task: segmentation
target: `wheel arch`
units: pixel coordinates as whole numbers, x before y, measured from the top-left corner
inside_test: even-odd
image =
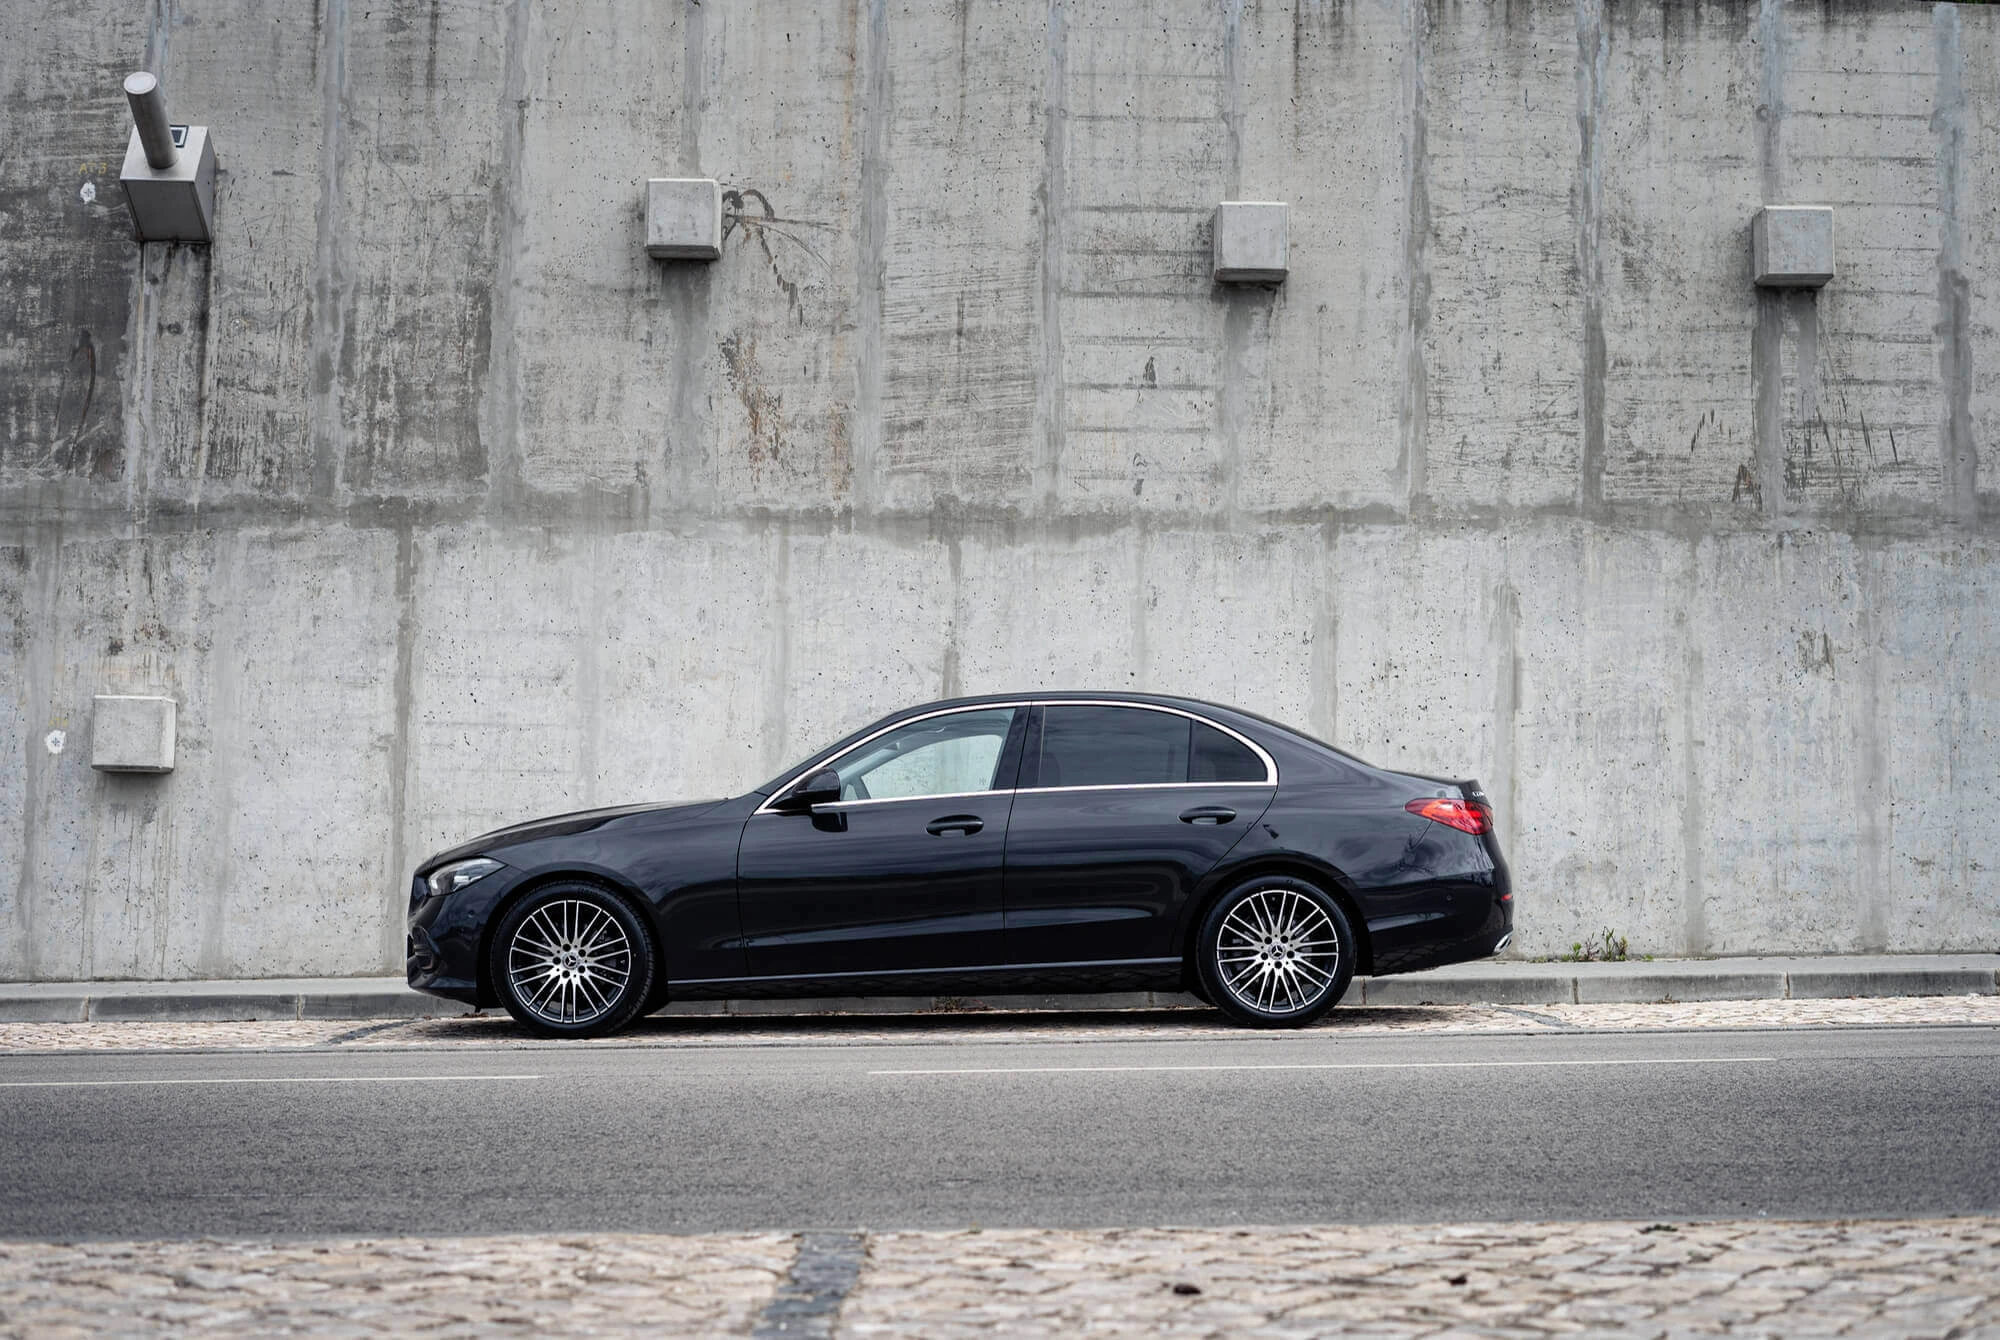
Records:
[[[498,927],[515,905],[540,890],[559,883],[578,883],[593,886],[625,902],[647,932],[658,981],[664,979],[664,940],[655,906],[636,886],[608,871],[587,867],[561,867],[537,872],[512,889],[490,909],[481,927],[476,965],[476,989],[481,1009],[502,1004],[491,973],[492,944]]]
[[[1232,889],[1254,879],[1273,876],[1293,878],[1316,886],[1337,902],[1350,923],[1356,945],[1355,977],[1373,974],[1372,944],[1352,881],[1334,867],[1294,854],[1274,854],[1253,858],[1213,873],[1199,897],[1190,901],[1190,912],[1180,928],[1183,983],[1197,983],[1195,960],[1199,928],[1216,902]]]

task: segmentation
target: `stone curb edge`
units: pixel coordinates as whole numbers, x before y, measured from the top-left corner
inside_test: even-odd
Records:
[[[1475,979],[1414,976],[1357,979],[1345,1004],[1370,1006],[1587,1004],[1992,995],[2000,994],[2000,971],[1978,968],[1840,969],[1832,966],[1790,971],[1636,971],[1614,975],[1535,972],[1485,974]],[[0,1023],[95,1022],[228,1022],[270,1020],[366,1020],[449,1016],[462,1012],[450,1003],[400,989],[261,991],[248,984],[243,991],[146,991],[90,990],[81,982],[73,993],[41,987],[16,995],[0,984]],[[1091,995],[990,995],[964,998],[930,996],[681,1002],[669,1005],[661,1014],[744,1017],[819,1014],[893,1015],[1004,1012],[1099,1012],[1200,1007],[1201,1001],[1180,992],[1129,992]]]

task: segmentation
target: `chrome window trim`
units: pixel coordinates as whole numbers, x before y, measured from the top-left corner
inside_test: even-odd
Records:
[[[1222,786],[1277,786],[1278,770],[1273,756],[1258,743],[1238,731],[1193,711],[1166,705],[1110,699],[1062,699],[1035,702],[1036,707],[1100,706],[1138,709],[1179,716],[1207,725],[1237,740],[1251,750],[1264,764],[1266,775],[1262,782],[1206,782],[1097,784],[1070,786],[1018,788],[1025,792],[1123,789],[1159,789]]]
[[[989,789],[988,790],[948,793],[940,793],[848,800],[826,803],[812,807],[812,813],[817,814],[842,812],[857,807],[921,801],[951,799],[964,799],[1014,794],[1010,789]]]
[[[792,789],[812,771],[832,766],[889,732],[932,718],[973,712],[1031,708],[1035,703],[1024,701],[995,702],[946,708],[900,719],[870,734],[841,753],[812,768],[799,770],[771,792],[770,796],[754,810],[751,817],[782,813],[771,808],[773,803]],[[937,797],[884,797],[883,801],[910,799],[941,798]],[[983,795],[997,792],[945,793],[946,795]],[[842,801],[835,803],[842,806],[866,802]],[[815,812],[832,809],[830,805],[815,807]]]
[[[1255,788],[1268,788],[1276,784],[1266,781],[1219,782],[1145,783],[1083,784],[1069,786],[1016,788],[1016,795],[1072,792],[1186,789],[1205,790],[1230,787]]]
[[[852,807],[908,801],[977,797],[1008,794],[1034,794],[1073,791],[1187,789],[1226,787],[1276,787],[1279,777],[1276,761],[1264,747],[1239,731],[1196,712],[1170,705],[1108,699],[1034,699],[985,703],[945,708],[900,719],[856,742],[851,748],[817,766],[830,767],[891,731],[932,718],[969,712],[1073,706],[1116,707],[1150,711],[1182,717],[1209,726],[1242,743],[1263,762],[1267,774],[1262,781],[1100,784],[1046,787],[1040,786],[836,802],[814,807],[814,813],[832,813]],[[809,770],[803,769],[791,776],[754,810],[751,817],[781,813],[770,806],[805,778]]]

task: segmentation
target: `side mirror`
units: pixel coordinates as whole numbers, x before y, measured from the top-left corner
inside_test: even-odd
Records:
[[[789,813],[805,813],[818,805],[838,802],[841,798],[842,782],[838,772],[831,768],[823,768],[811,774],[781,798],[778,808]]]

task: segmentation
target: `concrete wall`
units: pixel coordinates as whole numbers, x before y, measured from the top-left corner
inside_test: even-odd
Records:
[[[1956,5],[1194,0],[861,0],[860,4],[421,0],[64,0],[0,13],[0,749],[0,978],[161,977],[393,970],[408,869],[436,846],[541,811],[739,788],[884,709],[947,694],[1029,687],[1144,687],[1242,703],[1322,732],[1380,763],[1485,778],[1520,880],[1521,952],[1549,953],[1607,926],[1650,953],[1991,948],[2000,937],[2000,546],[1991,445],[2000,429],[2000,216],[2000,12]],[[115,175],[128,127],[118,77],[157,69],[176,117],[212,126],[223,167],[214,247],[134,246]],[[1749,283],[1751,215],[1765,201],[1834,205],[1841,274],[1819,294],[1761,295]],[[1225,197],[1291,201],[1293,275],[1280,289],[1219,290],[1207,280],[1207,214]],[[739,194],[719,263],[653,263],[643,256],[642,179],[713,175]],[[95,692],[167,692],[181,701],[178,768],[166,778],[103,776],[87,767]]]

